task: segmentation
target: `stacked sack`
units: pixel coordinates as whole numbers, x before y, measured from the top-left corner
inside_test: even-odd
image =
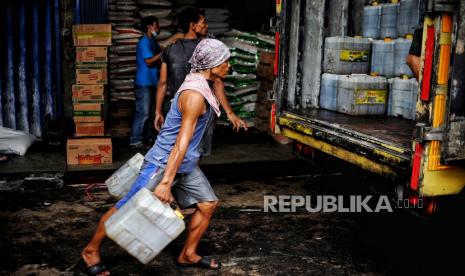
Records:
[[[135,98],[134,89],[134,82],[136,70],[136,49],[138,41],[142,34],[136,27],[140,21],[138,13],[139,9],[135,0],[109,0],[109,19],[112,25],[113,45],[110,49],[109,61],[110,73],[110,91],[111,103],[109,115],[111,122],[110,132],[115,137],[127,137],[131,133],[134,110],[134,102]]]
[[[174,31],[175,31],[174,26],[176,23],[172,16],[172,5],[171,1],[163,0],[138,0],[139,10],[139,15],[141,19],[148,16],[154,16],[158,18],[161,30],[156,39],[160,42],[164,40],[173,35]]]
[[[110,60],[109,58],[110,67],[111,100],[115,102],[119,100],[135,100],[134,93],[134,80],[136,69],[136,49],[139,38],[142,36],[142,33],[134,27],[140,20],[137,15],[138,8],[135,0],[112,0],[110,4],[109,18],[112,25],[113,45],[110,49]]]
[[[257,67],[259,59],[259,51],[270,52],[274,50],[274,46],[268,36],[254,33],[245,32],[234,29],[224,34],[226,35],[221,39],[230,49],[231,53],[230,61],[232,74],[228,75],[225,81],[225,89],[229,100],[235,113],[241,118],[247,121],[249,126],[254,126],[255,122],[254,118],[257,98],[260,85],[257,76]],[[219,123],[226,123],[226,116],[220,118]]]
[[[204,10],[208,25],[209,33],[216,37],[222,36],[231,29],[228,20],[229,22],[230,13],[228,9],[226,8],[201,8]]]

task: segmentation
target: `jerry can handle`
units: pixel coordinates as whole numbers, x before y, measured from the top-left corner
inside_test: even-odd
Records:
[[[170,207],[172,208],[174,212],[179,218],[184,219],[184,215],[181,213],[179,208],[176,202],[174,201],[170,203]]]

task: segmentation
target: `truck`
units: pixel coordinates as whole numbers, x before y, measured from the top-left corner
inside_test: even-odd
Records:
[[[427,197],[434,211],[436,199],[440,196],[464,194],[465,176],[465,1],[426,0],[423,19],[421,66],[415,120],[384,116],[352,116],[319,108],[318,100],[322,70],[323,48],[325,36],[347,35],[347,30],[353,28],[350,17],[358,13],[351,11],[358,1],[352,0],[276,0],[276,31],[274,103],[271,112],[271,127],[273,132],[293,139],[297,149],[308,148],[325,153],[353,164],[363,169],[392,179],[394,191],[397,198],[413,202]]]

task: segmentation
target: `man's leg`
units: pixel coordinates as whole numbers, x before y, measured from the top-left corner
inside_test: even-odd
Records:
[[[197,208],[192,217],[190,223],[188,227],[188,234],[186,242],[178,258],[178,262],[183,263],[194,263],[198,262],[202,258],[197,253],[197,248],[200,240],[202,236],[208,227],[212,216],[214,212],[218,205],[218,201],[212,201],[208,202],[197,203]],[[217,267],[217,263],[214,262],[210,264],[213,267]]]
[[[135,90],[135,94],[136,100],[135,105],[135,112],[132,131],[130,139],[130,145],[137,145],[142,143],[142,134],[144,129],[144,125],[149,115],[150,109],[150,100],[149,102],[150,95],[148,87],[137,87]]]
[[[114,213],[118,210],[114,206],[102,216],[99,222],[96,230],[91,240],[82,251],[81,254],[84,261],[88,267],[92,266],[101,262],[100,253],[100,248],[102,243],[106,236],[104,224],[110,217]],[[109,275],[109,273],[107,272],[99,275]]]
[[[144,137],[147,142],[147,146],[148,145],[152,146],[155,139],[156,138],[154,125],[155,113],[155,104],[156,86],[150,86],[148,92],[147,104],[148,112],[148,116],[144,124]]]

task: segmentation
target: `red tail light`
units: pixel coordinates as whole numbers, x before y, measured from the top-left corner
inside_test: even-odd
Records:
[[[415,151],[413,156],[413,160],[412,173],[410,187],[411,189],[416,191],[418,190],[418,186],[421,168],[421,166],[422,156],[424,151],[424,147],[421,143],[416,143],[415,147]]]
[[[425,58],[423,72],[422,86],[421,93],[421,97],[420,97],[422,101],[429,101],[430,99],[431,80],[433,64],[433,57],[435,41],[435,35],[434,26],[427,26],[427,33],[425,54]]]

